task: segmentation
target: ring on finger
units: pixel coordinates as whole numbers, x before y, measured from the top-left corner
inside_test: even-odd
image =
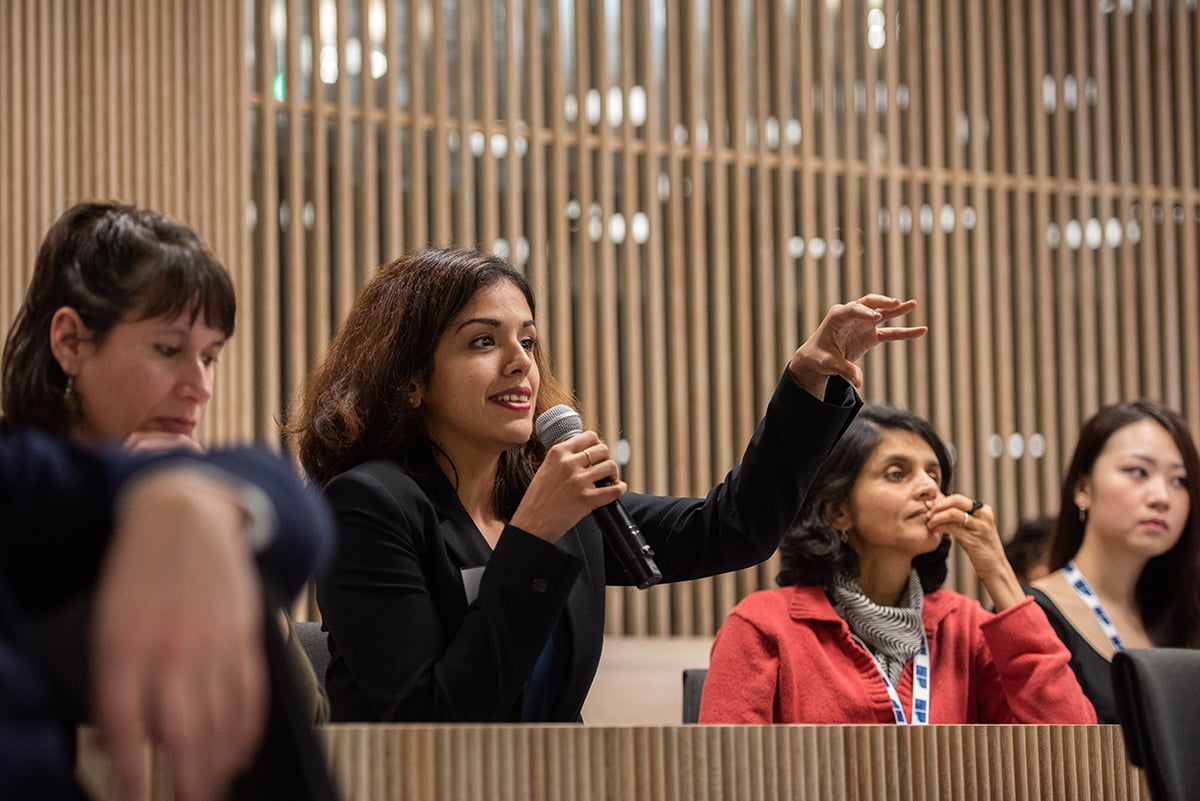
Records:
[[[587,460],[587,467],[589,468],[593,466],[593,461],[590,455],[590,449],[585,449],[584,454]]]
[[[972,506],[967,512],[968,515],[972,516],[980,509],[984,506],[983,502],[976,499],[972,501]]]
[[[964,516],[961,524],[964,529],[968,527],[968,522],[970,519],[970,512],[964,512]]]

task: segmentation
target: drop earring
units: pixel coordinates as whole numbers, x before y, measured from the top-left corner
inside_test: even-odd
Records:
[[[67,381],[63,393],[63,402],[69,416],[73,418],[79,418],[81,411],[80,400],[78,394],[75,389],[73,376],[67,376]]]
[[[1088,510],[1084,505],[1078,505],[1077,507],[1079,519],[1080,523],[1086,523]]]

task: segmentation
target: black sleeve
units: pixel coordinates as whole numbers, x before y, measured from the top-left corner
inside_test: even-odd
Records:
[[[468,607],[460,570],[448,556],[441,535],[442,527],[459,524],[441,518],[412,479],[399,486],[354,469],[332,480],[325,490],[335,512],[340,544],[329,574],[318,582],[318,598],[331,641],[333,658],[327,677],[333,719],[395,721],[510,721],[533,666],[557,620],[581,566],[579,560],[551,544],[509,525],[504,531],[483,573],[477,598]]]
[[[794,523],[808,490],[823,461],[863,403],[846,381],[831,377],[824,401],[817,399],[798,386],[786,369],[743,455],[743,460],[703,499],[674,499],[628,493],[623,501],[651,546],[666,581],[679,581],[730,571],[759,563],[772,555],[785,531]],[[629,582],[615,555],[606,549],[607,582],[621,585]]]

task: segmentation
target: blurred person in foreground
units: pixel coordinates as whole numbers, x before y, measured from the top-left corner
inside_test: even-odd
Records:
[[[126,796],[139,799],[145,784],[144,742],[156,743],[165,758],[179,801],[210,801],[223,797],[235,775],[248,766],[261,740],[269,697],[263,644],[264,600],[260,569],[285,593],[294,593],[327,558],[332,544],[331,519],[320,498],[303,487],[290,464],[261,449],[242,449],[199,455],[189,451],[141,457],[116,450],[82,449],[33,432],[0,436],[0,544],[5,556],[0,562],[0,797],[55,801],[85,798],[73,775],[74,724],[63,720],[42,657],[31,636],[31,624],[42,612],[82,592],[94,597],[86,638],[90,668],[92,717]]]

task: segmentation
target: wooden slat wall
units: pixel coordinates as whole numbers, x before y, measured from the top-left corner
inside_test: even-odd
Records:
[[[598,727],[537,725],[435,726],[373,724],[319,726],[317,732],[342,797],[359,801],[473,801],[484,798],[498,801],[624,799],[632,801],[825,801],[829,799],[977,799],[981,801],[1140,801],[1151,798],[1142,772],[1128,764],[1119,726],[676,726]],[[117,799],[112,768],[89,729],[80,735],[79,775],[97,799]],[[163,762],[147,755],[146,799],[166,801],[173,796]]]
[[[250,261],[246,210],[250,197],[246,124],[248,104],[243,65],[245,31],[240,0],[14,0],[0,4],[0,330],[7,331],[25,294],[37,249],[46,230],[67,207],[79,201],[113,199],[164,212],[197,229],[230,269],[243,307],[234,338],[222,355],[220,373],[210,411],[198,434],[209,443],[243,440],[257,431],[250,411],[254,388],[251,353],[256,321],[244,302],[254,296],[256,276]]]
[[[177,214],[205,234],[236,275],[243,309],[204,435],[212,441],[253,435],[277,442],[276,420],[375,266],[428,242],[498,248],[529,273],[538,291],[540,322],[559,371],[609,442],[629,446],[625,476],[636,490],[701,494],[734,463],[790,354],[830,305],[871,289],[921,300],[913,321],[932,325],[926,339],[873,352],[864,360],[866,400],[905,406],[930,418],[959,454],[957,488],[995,504],[1006,532],[1022,518],[1054,511],[1059,477],[1080,422],[1102,404],[1145,394],[1180,410],[1200,430],[1199,174],[1195,156],[1200,13],[1189,3],[917,0],[608,0],[449,2],[438,0],[20,0],[0,5],[0,260],[0,323],[7,324],[21,296],[41,233],[62,209],[80,196],[116,196]],[[710,634],[738,598],[773,581],[775,562],[683,586],[609,592],[609,632],[635,634]],[[965,559],[952,563],[951,585],[969,593],[980,591]]]

